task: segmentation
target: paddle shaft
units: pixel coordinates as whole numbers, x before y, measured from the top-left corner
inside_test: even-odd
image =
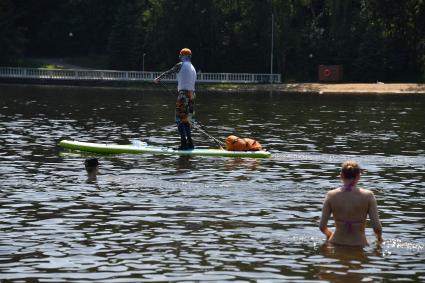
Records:
[[[208,133],[204,128],[198,121],[194,121],[194,123],[193,123],[195,127],[196,128],[202,133],[208,137],[216,143],[221,148],[219,149],[223,149],[223,146],[224,144]]]

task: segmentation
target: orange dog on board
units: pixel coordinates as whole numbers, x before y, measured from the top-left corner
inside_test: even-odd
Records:
[[[240,138],[236,136],[232,135],[231,135],[227,137],[225,141],[226,149],[230,151],[258,151],[262,149],[262,147],[260,143],[253,139],[247,138]]]

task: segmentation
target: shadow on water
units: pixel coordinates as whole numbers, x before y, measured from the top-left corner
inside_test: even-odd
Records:
[[[89,180],[84,167],[85,154],[60,150],[56,143],[63,138],[98,142],[102,141],[128,143],[133,139],[172,147],[178,144],[177,132],[173,124],[173,98],[167,93],[146,93],[136,90],[0,85],[0,174],[1,178],[0,203],[0,280],[21,281],[34,280],[78,282],[92,280],[105,282],[238,281],[296,282],[321,280],[333,282],[425,281],[424,232],[423,214],[425,199],[425,127],[423,123],[425,99],[418,96],[325,97],[255,93],[244,94],[198,93],[197,115],[213,136],[223,138],[230,134],[255,138],[273,153],[270,159],[231,159],[227,158],[141,155],[130,154],[98,156],[100,164],[96,180]],[[318,227],[323,197],[328,190],[339,185],[338,172],[340,164],[347,159],[357,159],[365,170],[361,185],[375,192],[384,229],[384,243],[381,247],[369,246],[361,250],[343,249],[326,246]],[[194,130],[195,145],[210,147],[215,145]],[[373,235],[368,227],[367,236],[373,243]]]

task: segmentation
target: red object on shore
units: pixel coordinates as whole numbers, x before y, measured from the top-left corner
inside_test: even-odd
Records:
[[[319,65],[318,74],[319,78],[319,82],[339,82],[343,80],[343,66],[341,65]]]

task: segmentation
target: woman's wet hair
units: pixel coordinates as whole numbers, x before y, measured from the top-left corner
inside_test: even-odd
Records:
[[[98,159],[93,157],[94,158],[87,158],[84,163],[85,165],[85,167],[87,171],[91,171],[99,165]]]
[[[349,161],[345,161],[342,165],[341,172],[342,177],[345,179],[354,179],[361,173],[361,169],[359,165],[356,161],[352,160],[347,160]]]

